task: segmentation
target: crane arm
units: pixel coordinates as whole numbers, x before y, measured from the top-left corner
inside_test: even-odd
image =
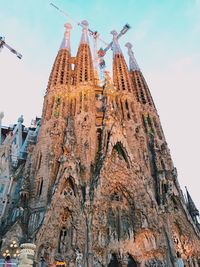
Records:
[[[56,9],[61,13],[67,17],[79,26],[83,27],[81,23],[76,21],[72,18],[64,11],[62,10],[54,4],[52,3],[49,4]],[[98,32],[96,31],[94,31],[88,28],[88,30],[89,34],[95,38],[95,37],[97,38],[106,45],[108,45],[105,41],[100,38],[99,37]]]
[[[129,24],[125,24],[124,26],[118,35],[117,38],[118,39],[122,36],[131,28]],[[106,54],[107,51],[112,47],[113,43],[113,41],[111,41],[107,46],[107,47],[103,49],[104,53]]]
[[[16,55],[20,60],[22,57],[23,56],[14,49],[4,42],[4,44],[3,45],[7,48],[13,53],[16,54]]]

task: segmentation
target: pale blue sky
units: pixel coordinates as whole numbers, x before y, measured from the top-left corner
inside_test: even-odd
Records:
[[[199,182],[200,178],[199,169],[200,159],[199,155],[200,147],[199,104],[200,92],[200,0],[114,0],[97,0],[75,0],[71,1],[63,0],[57,0],[53,2],[72,16],[77,22],[87,18],[91,29],[98,30],[105,41],[109,42],[111,38],[110,31],[114,29],[119,31],[125,23],[129,23],[133,28],[119,41],[125,54],[124,44],[128,41],[133,43],[136,57],[146,79],[148,83],[160,115],[166,138],[171,149],[172,156],[179,173],[179,180],[182,186],[187,185],[198,207],[200,208]],[[59,13],[49,5],[50,1],[46,0],[0,0],[0,35],[6,37],[6,41],[21,53],[24,57],[21,61],[5,49],[0,54],[0,110],[5,112],[4,124],[14,123],[20,115],[24,114],[26,126],[36,115],[40,116],[45,91],[50,71],[62,39],[66,18]],[[82,31],[72,22],[73,28],[71,39],[72,52],[75,56]],[[111,68],[111,51],[106,58],[108,68]]]

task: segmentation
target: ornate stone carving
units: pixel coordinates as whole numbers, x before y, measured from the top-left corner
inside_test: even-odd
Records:
[[[23,243],[25,244],[21,244],[20,249],[19,261],[19,265],[17,266],[22,267],[32,267],[33,265],[34,256],[36,248],[36,245],[35,245],[31,243]]]

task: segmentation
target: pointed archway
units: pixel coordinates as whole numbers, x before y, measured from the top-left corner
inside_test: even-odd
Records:
[[[127,267],[137,267],[138,266],[134,259],[133,259],[131,255],[129,255],[128,258],[128,263]]]
[[[119,262],[118,262],[116,254],[112,254],[112,256],[109,265],[108,263],[108,267],[120,267]]]

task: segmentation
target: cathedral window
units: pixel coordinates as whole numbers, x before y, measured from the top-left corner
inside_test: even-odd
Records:
[[[142,103],[145,104],[146,104],[146,102],[143,91],[141,89],[140,96],[141,94]]]
[[[118,110],[119,108],[119,101],[117,96],[116,97],[116,101],[115,99],[116,102],[116,106]]]
[[[87,99],[87,94],[84,94],[84,111],[87,112],[88,110],[88,106],[87,102],[88,98]]]
[[[42,155],[39,151],[37,158],[36,166],[36,170],[39,170],[41,165],[42,159]]]
[[[67,232],[66,228],[63,227],[60,232],[59,240],[58,249],[58,253],[65,253],[66,251],[66,242]]]
[[[76,99],[74,99],[73,114],[75,117],[76,109]]]
[[[76,193],[75,186],[73,180],[74,179],[70,176],[71,177],[68,177],[66,181],[64,186],[63,195],[66,197],[75,196],[76,198]]]
[[[121,159],[125,160],[126,163],[128,163],[128,159],[126,154],[120,142],[117,142],[113,148],[116,152],[117,151],[118,154],[120,158]]]
[[[81,187],[82,195],[83,202],[87,201],[86,200],[86,185],[82,185]]]
[[[64,71],[61,71],[61,78],[60,83],[63,84],[64,78]]]
[[[82,108],[82,103],[83,99],[82,92],[80,92],[79,95],[79,114],[81,112]]]
[[[121,110],[123,119],[124,119],[124,115],[123,104],[121,100],[120,98],[120,100]]]
[[[39,178],[38,184],[37,187],[37,196],[41,196],[43,187],[43,178]]]
[[[112,256],[109,265],[108,263],[108,267],[119,267],[120,266],[117,258],[116,254],[112,254]]]
[[[42,178],[40,183],[39,192],[39,197],[41,195],[43,187],[43,178]]]
[[[121,196],[115,192],[111,195],[111,198],[110,196],[111,201],[121,201]]]
[[[130,254],[128,257],[128,263],[127,267],[137,267],[137,263],[135,261]]]
[[[127,99],[125,102],[125,106],[127,111],[127,118],[130,119],[131,117],[130,118],[129,107]]]

